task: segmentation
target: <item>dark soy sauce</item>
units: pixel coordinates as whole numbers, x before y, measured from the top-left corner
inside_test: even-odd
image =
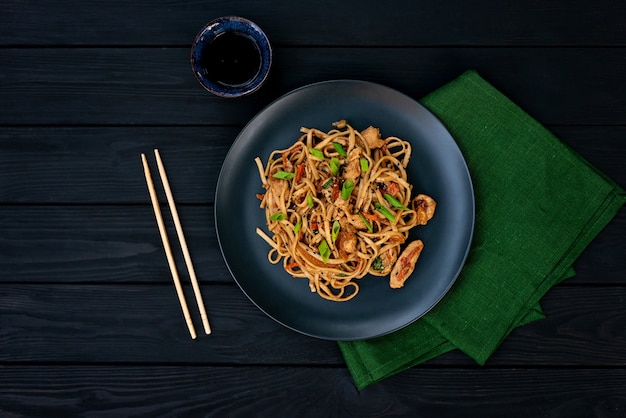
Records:
[[[248,37],[244,34],[235,32],[224,32],[218,36],[206,46],[202,53],[203,58],[202,65],[205,71],[207,78],[216,83],[232,87],[244,85],[253,80],[259,72],[261,65],[261,54],[256,44]]]

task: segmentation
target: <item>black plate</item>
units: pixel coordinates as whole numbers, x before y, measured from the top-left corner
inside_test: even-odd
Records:
[[[413,99],[390,88],[364,81],[338,80],[314,84],[297,89],[273,102],[246,125],[227,154],[217,184],[215,208],[216,229],[222,253],[231,273],[242,290],[264,313],[285,326],[310,336],[333,340],[354,340],[379,336],[401,328],[421,317],[443,297],[455,281],[463,265],[469,249],[474,226],[474,200],[471,179],[464,159],[454,140],[439,120]],[[266,257],[270,247],[254,232],[258,226],[267,231],[264,213],[255,194],[263,192],[254,159],[257,155],[266,163],[271,150],[288,148],[300,135],[301,126],[330,130],[331,122],[346,118],[357,129],[363,129],[371,125],[379,127],[383,136],[396,136],[412,142],[412,155],[408,169],[409,181],[414,185],[413,194],[426,193],[438,202],[436,214],[427,226],[413,228],[410,239],[418,237],[424,241],[425,247],[413,273],[402,289],[390,289],[387,278],[366,276],[360,280],[360,293],[348,302],[330,302],[311,292],[306,279],[294,279],[284,271],[281,264],[271,265]]]

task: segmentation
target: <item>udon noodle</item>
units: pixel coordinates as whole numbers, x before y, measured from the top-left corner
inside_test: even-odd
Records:
[[[265,212],[266,224],[271,236],[258,227],[256,232],[271,246],[267,259],[274,264],[282,263],[285,270],[294,278],[307,278],[312,291],[329,300],[344,301],[353,298],[359,291],[358,280],[368,274],[376,276],[390,276],[390,287],[401,287],[412,272],[423,246],[420,240],[413,241],[401,252],[412,228],[426,223],[434,214],[436,202],[427,195],[419,194],[412,199],[412,185],[408,182],[406,170],[411,154],[411,146],[409,142],[393,136],[383,139],[378,128],[370,127],[360,133],[343,120],[333,124],[334,128],[327,132],[312,128],[301,128],[301,137],[289,148],[272,151],[265,166],[259,157],[255,159],[265,193],[257,195]]]

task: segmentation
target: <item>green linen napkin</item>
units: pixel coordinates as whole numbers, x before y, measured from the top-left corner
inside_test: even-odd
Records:
[[[466,263],[456,283],[440,303],[420,320],[392,334],[364,341],[339,342],[340,348],[358,389],[454,349],[459,349],[482,365],[514,328],[544,317],[539,302],[542,296],[558,282],[574,274],[572,264],[590,242],[626,202],[626,192],[597,170],[472,70],[468,72],[424,98],[421,102],[443,122],[457,142],[468,164],[475,191],[476,213],[474,237]]]

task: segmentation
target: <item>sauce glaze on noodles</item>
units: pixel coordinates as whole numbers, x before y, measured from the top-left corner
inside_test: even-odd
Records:
[[[382,139],[378,128],[371,127],[359,132],[343,120],[333,124],[334,128],[327,132],[312,128],[301,128],[301,137],[289,148],[272,151],[265,166],[259,157],[255,159],[265,193],[257,195],[265,212],[266,224],[271,236],[258,227],[256,232],[270,245],[268,260],[274,264],[282,263],[285,270],[295,278],[307,278],[312,292],[316,292],[323,298],[335,301],[344,301],[355,297],[359,290],[358,280],[367,275],[386,276],[393,272],[391,287],[401,287],[412,271],[418,256],[401,254],[401,248],[407,239],[410,229],[418,225],[423,225],[433,216],[436,204],[429,196],[421,194],[411,199],[412,186],[407,180],[406,170],[411,154],[410,142],[392,136]],[[393,284],[394,278],[402,282],[398,285]]]

